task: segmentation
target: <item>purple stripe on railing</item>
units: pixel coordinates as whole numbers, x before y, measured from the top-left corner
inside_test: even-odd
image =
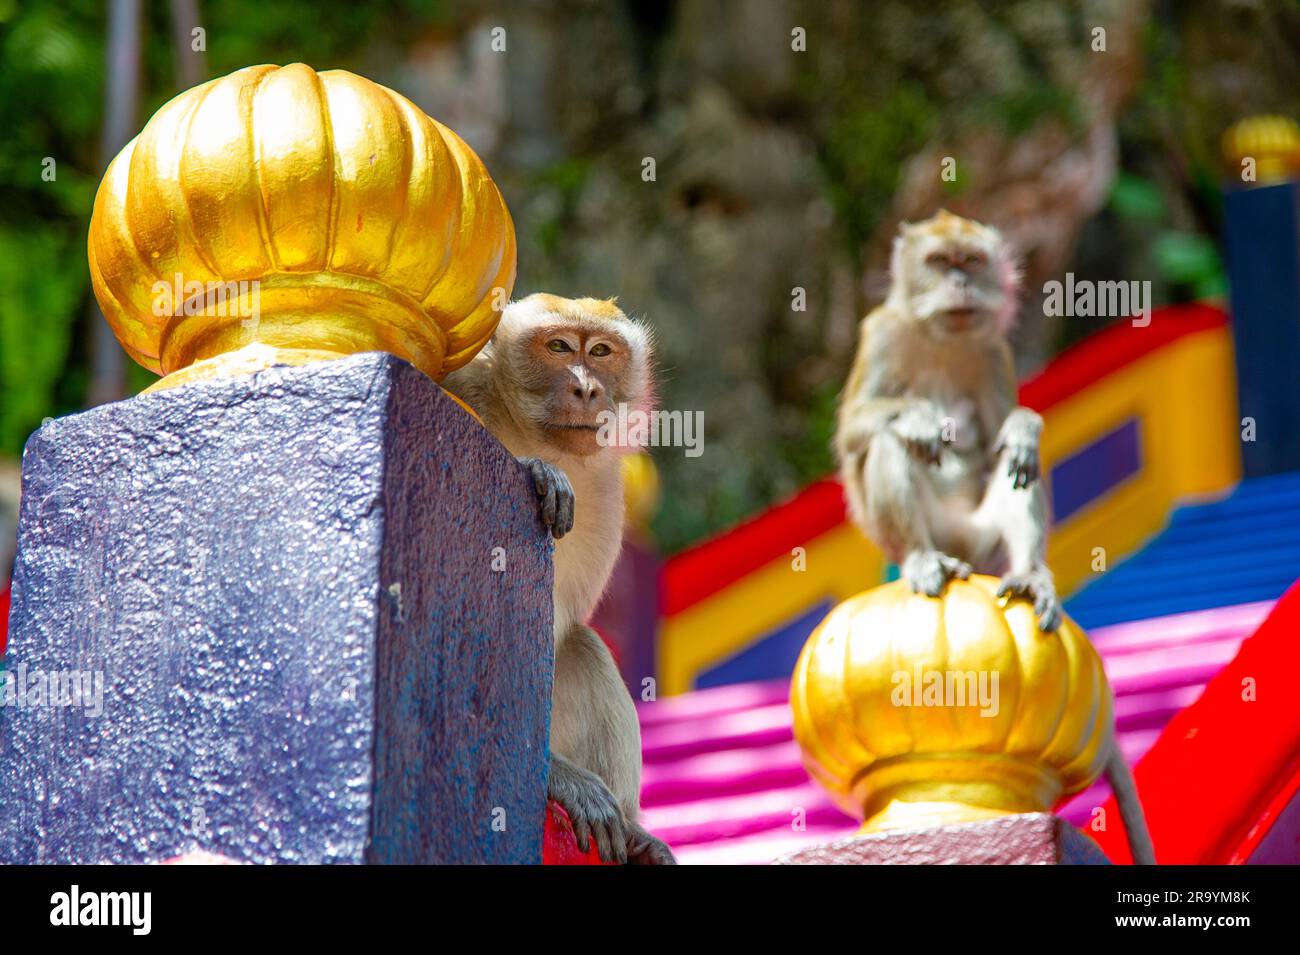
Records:
[[[1153,619],[1115,624],[1097,628],[1089,634],[1089,639],[1103,656],[1170,643],[1181,645],[1230,637],[1240,640],[1244,634],[1250,634],[1261,624],[1274,604],[1272,600],[1177,614]]]
[[[696,691],[647,703],[639,701],[636,706],[643,731],[662,723],[746,710],[763,705],[788,702],[789,679],[758,681]]]
[[[779,703],[762,706],[749,711],[730,713],[661,725],[643,730],[642,741],[644,761],[647,765],[680,759],[721,749],[736,749],[774,744],[791,739],[791,718],[788,702],[783,700]]]

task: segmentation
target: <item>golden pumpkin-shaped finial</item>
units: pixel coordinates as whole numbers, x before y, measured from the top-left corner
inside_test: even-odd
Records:
[[[1230,174],[1235,178],[1242,176],[1244,161],[1253,160],[1253,176],[1245,181],[1263,185],[1280,182],[1300,176],[1300,125],[1288,117],[1272,115],[1261,115],[1243,119],[1228,129],[1222,136],[1222,149]]]
[[[1009,813],[1049,811],[1062,795],[1086,788],[1102,771],[1112,735],[1112,696],[1099,658],[1077,625],[1066,617],[1056,634],[1041,633],[1028,603],[996,598],[997,579],[978,575],[950,583],[941,599],[914,594],[904,581],[887,584],[852,598],[835,608],[807,641],[795,669],[791,693],[795,733],[808,769],[846,811],[866,820],[863,832],[970,821]]]
[[[165,384],[256,369],[274,361],[296,363],[372,350],[385,350],[406,359],[436,380],[470,360],[494,330],[516,275],[514,228],[502,197],[479,159],[460,138],[401,96],[358,75],[293,66],[252,66],[186,91],[164,105],[110,165],[96,197],[88,244],[93,287],[109,324],[129,354],[148,369],[171,376]]]
[[[636,533],[645,533],[658,508],[660,497],[660,480],[657,468],[648,452],[643,452],[625,455],[622,461],[626,522],[629,529]]]

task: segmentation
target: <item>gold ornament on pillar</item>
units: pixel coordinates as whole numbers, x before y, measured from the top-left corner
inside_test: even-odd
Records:
[[[1271,185],[1300,178],[1300,125],[1289,117],[1273,115],[1260,115],[1241,120],[1224,132],[1222,139],[1222,149],[1229,177],[1249,185]],[[1252,175],[1247,178],[1244,174],[1248,163],[1253,166]]]
[[[513,286],[516,267],[515,234],[505,203],[481,161],[460,138],[393,91],[346,71],[316,72],[304,64],[252,66],[186,91],[164,105],[109,166],[96,198],[87,245],[94,290],[105,315],[125,350],[144,367],[167,376],[151,389],[251,372],[274,364],[300,364],[374,350],[397,354],[436,380],[469,361],[490,337]]]
[[[660,478],[656,467],[648,452],[628,454],[622,459],[622,474],[624,481],[624,492],[626,528],[632,534],[643,537],[649,534],[649,526],[657,511],[660,501]]]
[[[834,609],[810,637],[795,668],[791,693],[795,733],[807,768],[845,810],[864,820],[863,833],[976,821],[1014,813],[1049,811],[1063,795],[1083,790],[1101,773],[1111,743],[1113,703],[1101,662],[1082,630],[1067,617],[1055,634],[1041,633],[1029,603],[996,597],[998,579],[977,574],[966,581],[951,581],[940,599],[915,594],[904,581],[892,582],[851,598]]]

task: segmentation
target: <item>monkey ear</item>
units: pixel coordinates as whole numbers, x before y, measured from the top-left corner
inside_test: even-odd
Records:
[[[1001,251],[998,264],[1000,282],[1005,290],[1016,292],[1020,290],[1024,274],[1023,256],[1013,243],[1008,240],[997,230],[991,230],[995,244]]]
[[[903,233],[895,237],[892,244],[889,269],[890,274],[892,279],[896,280],[905,273],[906,253],[908,240],[915,228],[909,224],[903,223]]]

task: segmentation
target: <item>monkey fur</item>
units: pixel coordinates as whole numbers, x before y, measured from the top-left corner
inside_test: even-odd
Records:
[[[903,225],[893,247],[890,290],[886,300],[863,320],[857,355],[841,399],[834,441],[851,517],[885,553],[915,592],[938,597],[949,580],[978,572],[1002,576],[998,595],[1013,594],[1031,600],[1042,631],[1056,631],[1063,611],[1046,560],[1047,505],[1040,478],[1039,441],[1043,422],[1036,412],[1016,405],[1016,383],[1008,336],[1017,308],[1018,274],[1006,243],[995,229],[942,211],[927,221]],[[1153,862],[1150,839],[1127,765],[1114,753],[1106,767],[1137,862]]]
[[[1017,277],[1004,243],[993,229],[943,212],[928,221],[904,227],[894,246],[890,295],[863,323],[859,349],[839,409],[835,442],[851,516],[896,564],[914,590],[938,597],[948,580],[975,572],[1003,574],[1002,590],[1030,598],[1043,630],[1056,630],[1061,608],[1045,561],[1046,501],[1039,479],[1038,444],[1042,423],[1035,411],[1015,405],[1015,378],[1006,335],[1014,318]]]
[[[638,825],[641,755],[639,724],[632,701],[607,647],[586,624],[606,586],[621,547],[624,516],[622,449],[600,444],[597,416],[622,404],[645,411],[654,401],[649,330],[626,316],[612,300],[572,299],[538,293],[508,305],[491,340],[469,365],[449,376],[443,385],[473,408],[485,425],[526,468],[538,496],[543,521],[554,538],[554,622],[555,658],[547,796],[561,804],[572,820],[578,845],[585,852],[593,840],[604,861],[670,865],[675,861],[669,847]]]

